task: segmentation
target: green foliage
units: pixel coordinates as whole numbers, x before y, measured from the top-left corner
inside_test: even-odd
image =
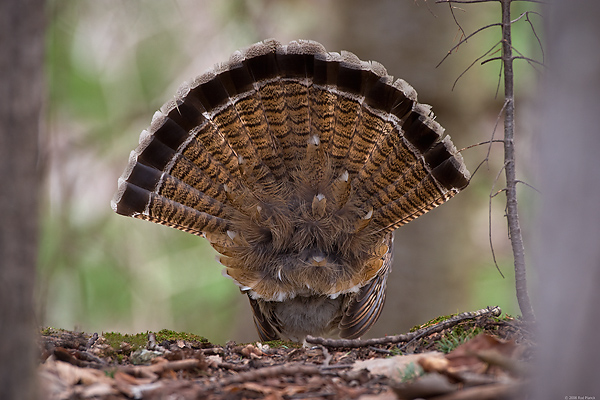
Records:
[[[58,332],[64,332],[67,330],[58,328],[51,327],[47,327],[43,329],[40,332],[42,336],[48,336],[54,334]]]
[[[116,332],[103,333],[103,336],[109,345],[116,351],[121,348],[122,343],[130,344],[132,352],[141,348],[146,348],[148,341],[148,336],[150,332],[133,334],[123,334]],[[176,332],[168,329],[164,329],[154,333],[158,344],[164,341],[175,341],[180,340],[202,342],[208,342],[208,340],[201,336],[190,333],[182,332]]]
[[[114,376],[117,371],[117,369],[115,368],[113,369],[104,369],[104,372],[107,377],[115,379],[114,378]]]
[[[484,331],[482,328],[476,327],[466,328],[460,325],[459,325],[446,335],[435,343],[438,350],[444,353],[448,353],[467,341],[476,336]]]
[[[413,362],[409,362],[411,363],[407,364],[403,371],[402,370],[400,376],[401,374],[400,381],[402,382],[406,382],[411,381],[417,378],[422,375],[424,371],[423,370],[419,365]]]
[[[176,332],[168,329],[164,329],[155,333],[156,339],[158,343],[159,343],[165,340],[174,341],[180,340],[191,341],[204,342],[208,342],[208,340],[201,336],[190,333],[182,332]]]
[[[126,343],[131,346],[132,352],[140,348],[144,348],[147,346],[148,338],[148,333],[128,334],[123,334],[116,332],[110,332],[102,334],[109,345],[117,352],[121,347],[122,343]]]
[[[442,316],[437,317],[421,325],[417,325],[411,328],[409,332],[414,332],[437,324],[441,322],[449,319],[459,314],[456,313],[454,314],[453,314]]]
[[[264,345],[268,345],[271,348],[281,348],[285,349],[292,348],[301,348],[303,343],[287,341],[279,340],[271,340],[273,341],[269,341],[263,342]]]
[[[405,354],[401,351],[399,346],[395,346],[391,349],[390,350],[390,357],[398,355],[402,355]]]

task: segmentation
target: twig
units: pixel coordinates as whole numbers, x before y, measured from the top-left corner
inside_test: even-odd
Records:
[[[207,386],[205,390],[210,390],[219,387],[227,386],[238,383],[258,381],[263,379],[283,376],[304,375],[317,375],[321,372],[319,367],[311,365],[297,364],[282,364],[284,365],[271,366],[239,373],[239,374],[221,379],[220,382]]]
[[[482,145],[486,144],[497,143],[501,143],[505,142],[501,139],[497,139],[493,140],[489,140],[485,141],[470,145],[459,150],[458,152],[461,153],[465,150]]]
[[[320,337],[308,336],[305,338],[307,343],[315,344],[330,347],[339,347],[350,348],[367,347],[377,345],[381,345],[394,344],[404,342],[410,342],[429,335],[433,333],[437,333],[456,325],[461,322],[468,319],[472,319],[483,316],[499,316],[502,312],[500,307],[488,307],[488,308],[475,311],[462,313],[429,327],[423,328],[417,331],[393,336],[389,336],[364,340],[360,339],[328,339]]]
[[[331,355],[326,347],[321,345],[322,346],[319,346],[320,349],[324,358],[324,360],[322,364],[322,366],[326,367],[330,365],[329,364],[332,358],[332,355]]]
[[[86,349],[90,349],[93,345],[98,339],[99,336],[97,332],[90,337],[86,345]]]
[[[488,149],[486,155],[486,156],[478,165],[474,171],[471,176],[471,180],[483,164],[488,162],[489,160],[490,155],[491,151],[491,145],[496,142],[505,142],[502,140],[498,140],[494,139],[495,134],[501,117],[503,111],[506,105],[506,103],[505,102],[497,117],[491,136],[490,140],[486,142],[481,142],[484,143],[489,143]]]
[[[529,14],[533,14],[537,15],[541,17],[541,14],[533,11],[527,11],[525,20],[528,22],[537,41],[541,51],[542,55],[542,63],[546,62],[545,61],[545,56],[542,44],[540,39],[530,19],[529,18]]]
[[[494,187],[506,165],[502,165],[504,166],[499,170],[497,175],[494,181],[493,180],[491,191],[489,196],[488,211],[488,235],[490,247],[491,252],[493,261],[496,268],[502,277],[502,278],[506,278],[500,269],[497,261],[493,244],[492,229],[492,199],[498,194],[504,191],[506,189],[502,189],[493,194]]]
[[[493,23],[495,24],[490,24],[478,29],[467,36],[464,39],[460,40],[458,44],[451,48],[443,58],[436,66],[436,68],[440,66],[445,60],[445,59],[451,55],[454,50],[455,50],[469,39],[478,33],[482,31],[491,27],[497,26],[501,26],[501,24],[499,23]],[[494,47],[499,43],[497,43],[492,47]],[[485,56],[485,55],[479,58],[480,59]]]
[[[516,180],[516,183],[520,183],[526,186],[540,194],[541,194],[541,191],[536,188],[530,184],[526,182],[520,180]]]
[[[500,41],[495,44],[485,53],[481,56],[475,59],[458,77],[454,82],[452,87],[452,91],[453,90],[458,82],[459,79],[468,72],[468,70],[474,66],[478,61],[485,57],[495,49],[501,42],[502,41]]]
[[[117,370],[136,377],[141,377],[156,380],[161,373],[168,371],[184,370],[198,368],[203,368],[202,362],[197,359],[185,359],[179,360],[162,362],[150,365],[132,366],[119,366]]]
[[[461,40],[467,36],[464,30],[458,21],[454,12],[454,8],[451,3],[448,3],[450,11],[455,23],[459,29],[461,33]]]

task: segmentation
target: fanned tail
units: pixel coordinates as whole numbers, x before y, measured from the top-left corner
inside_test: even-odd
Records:
[[[229,60],[181,87],[174,99],[157,111],[148,130],[141,133],[139,146],[133,151],[111,204],[116,213],[152,221],[205,237],[220,254],[228,275],[251,296],[254,311],[261,313],[257,301],[280,301],[297,296],[353,296],[339,325],[343,335],[352,338],[365,332],[378,317],[385,297],[385,282],[391,266],[391,235],[393,230],[450,199],[468,184],[470,176],[462,158],[427,105],[419,104],[415,90],[403,80],[394,80],[380,63],[362,61],[350,52],[328,53],[319,43],[302,40],[284,45],[270,39],[234,53]],[[275,334],[274,317],[257,314],[257,325],[265,338]]]

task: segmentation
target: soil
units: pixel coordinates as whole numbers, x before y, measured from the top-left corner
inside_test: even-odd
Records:
[[[467,318],[443,317],[425,324],[409,334],[366,341],[324,341],[316,337],[313,343],[302,344],[286,342],[277,342],[217,345],[195,335],[164,331],[134,335],[122,335],[115,333],[92,334],[48,328],[41,332],[39,343],[40,353],[39,377],[43,398],[52,399],[356,399],[368,400],[406,398],[444,399],[509,398],[516,395],[526,382],[524,375],[533,348],[525,324],[517,319],[481,310],[475,316]]]

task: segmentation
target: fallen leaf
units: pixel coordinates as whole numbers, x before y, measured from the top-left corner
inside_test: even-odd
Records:
[[[444,357],[443,353],[437,352],[429,352],[425,353],[406,355],[400,355],[387,358],[378,358],[355,362],[352,371],[359,371],[363,369],[368,370],[371,374],[378,375],[382,375],[399,382],[405,377],[407,372],[409,372],[411,362],[417,370],[417,375],[422,373],[422,369],[418,362],[421,358],[426,357],[430,358],[437,357],[442,358]]]

